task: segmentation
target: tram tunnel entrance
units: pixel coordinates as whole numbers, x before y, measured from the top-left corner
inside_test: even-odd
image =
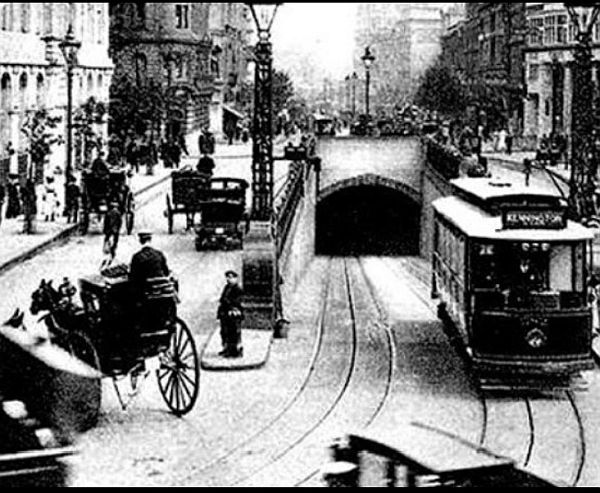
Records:
[[[317,204],[316,221],[316,254],[335,256],[410,256],[419,254],[419,233],[421,208],[414,200],[397,190],[382,186],[372,185],[359,185],[342,189],[324,198]]]

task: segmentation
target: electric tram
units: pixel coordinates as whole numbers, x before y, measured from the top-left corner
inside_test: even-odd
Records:
[[[432,297],[439,299],[438,315],[454,331],[477,375],[507,378],[511,375],[522,381],[525,375],[544,378],[570,377],[593,367],[591,347],[592,331],[592,311],[587,294],[588,275],[591,271],[593,231],[578,223],[567,219],[567,205],[564,199],[535,188],[477,178],[461,178],[451,181],[456,194],[434,201],[434,239]]]

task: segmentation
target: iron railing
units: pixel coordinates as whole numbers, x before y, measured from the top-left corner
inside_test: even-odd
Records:
[[[304,196],[305,182],[308,177],[310,163],[303,161],[296,161],[291,163],[288,173],[288,177],[280,195],[280,199],[275,207],[274,216],[274,221],[277,255],[281,254],[287,241],[296,212],[301,201]]]

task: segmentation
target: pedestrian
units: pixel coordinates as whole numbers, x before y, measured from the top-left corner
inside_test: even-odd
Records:
[[[32,179],[27,179],[22,191],[22,196],[24,219],[24,226],[23,233],[28,234],[34,234],[34,223],[37,212],[37,198],[35,190],[35,185]]]
[[[213,155],[215,152],[215,140],[213,134],[205,127],[199,137],[198,141],[199,151],[201,155]]]
[[[140,155],[139,157],[139,148],[138,144],[135,139],[131,138],[131,139],[126,149],[126,158],[132,170],[139,174]]]
[[[120,231],[122,226],[122,215],[117,201],[111,201],[110,208],[105,215],[104,220],[104,228],[103,226],[104,240],[103,251],[105,258],[102,263],[101,270],[111,265],[116,256],[116,252],[119,240]]]
[[[229,358],[239,357],[243,356],[243,350],[241,338],[241,322],[243,318],[242,302],[243,292],[241,288],[238,284],[238,274],[232,270],[225,272],[226,281],[226,285],[221,295],[217,313],[217,317],[221,325],[221,337],[223,348],[219,355]]]
[[[67,177],[66,196],[66,202],[65,211],[67,219],[67,223],[77,223],[78,219],[79,206],[79,202],[81,193],[78,185],[77,185],[75,177],[71,175]]]
[[[215,163],[212,157],[208,155],[203,155],[199,160],[196,168],[198,172],[204,175],[209,179],[213,176],[213,171],[215,168]]]
[[[99,176],[106,176],[110,174],[108,166],[104,158],[104,152],[99,150],[97,157],[92,163],[91,169],[93,174]]]
[[[532,161],[527,158],[523,160],[524,171],[525,175],[525,185],[528,187],[530,183],[530,178],[532,170]]]
[[[513,140],[513,136],[511,132],[509,131],[507,131],[506,138],[506,154],[511,156],[512,152]]]
[[[12,219],[18,217],[22,212],[21,200],[20,195],[20,188],[18,179],[18,175],[10,174],[9,177],[9,181],[7,185],[7,198],[6,219]]]
[[[187,148],[187,144],[184,135],[180,133],[178,136],[177,143],[179,147],[181,150],[181,152],[187,156],[189,156],[189,152]]]
[[[58,214],[57,210],[59,206],[58,196],[56,190],[54,181],[54,177],[50,176],[46,178],[46,183],[44,187],[44,192],[42,198],[43,214],[45,222],[54,222]]]
[[[598,337],[600,329],[599,304],[598,302],[600,289],[600,280],[596,274],[592,274],[589,280],[588,285],[588,301],[592,309],[592,321],[593,337]]]
[[[506,152],[507,148],[506,141],[508,133],[506,129],[503,127],[498,133],[497,148],[495,149],[499,152]]]
[[[171,161],[176,169],[178,169],[181,163],[182,149],[177,141],[172,141],[170,144],[169,149],[171,157]]]
[[[173,163],[171,157],[170,144],[167,140],[163,139],[160,148],[160,154],[163,161],[164,168],[170,169],[173,168]]]
[[[6,193],[5,188],[2,182],[0,182],[0,225],[1,225],[3,214],[3,207],[5,199]]]

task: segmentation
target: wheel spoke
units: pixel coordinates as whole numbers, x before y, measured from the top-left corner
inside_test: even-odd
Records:
[[[191,358],[195,358],[195,353],[192,351],[194,350],[191,350],[185,354],[180,354],[179,359],[182,362],[187,361]]]
[[[182,374],[178,374],[178,379],[181,385],[182,390],[184,390],[187,396],[188,400],[191,400],[192,396],[192,392],[190,391],[185,383],[183,378],[181,378]]]
[[[177,373],[174,373],[174,384],[176,400],[176,408],[178,411],[181,407],[180,406],[180,388],[179,381],[177,375]]]
[[[179,374],[184,378],[194,387],[196,386],[196,382],[195,378],[193,381],[184,371]],[[195,372],[194,373],[195,375]]]
[[[186,347],[188,347],[191,343],[189,336],[184,338],[182,337],[179,342],[183,339],[184,342],[183,343],[180,348],[179,344],[178,347],[178,354],[182,354],[184,351]]]
[[[169,397],[169,402],[171,406],[173,402],[173,395],[175,388],[175,384],[174,373],[172,373],[170,380],[170,381],[172,384],[170,388]]]

